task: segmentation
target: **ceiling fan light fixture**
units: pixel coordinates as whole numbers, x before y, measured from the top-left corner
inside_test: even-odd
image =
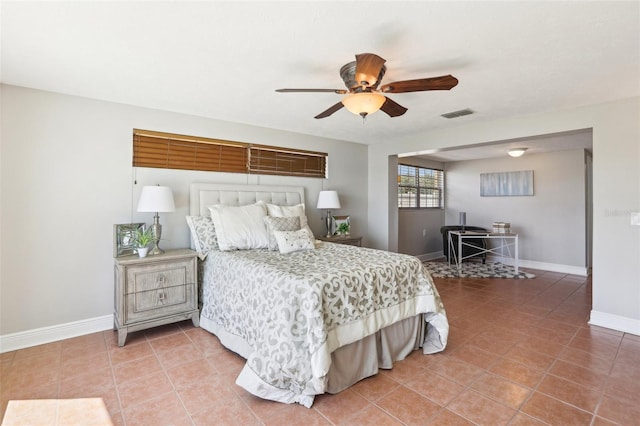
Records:
[[[386,71],[385,59],[373,53],[363,53],[355,55],[357,60],[343,65],[340,70],[340,75],[347,89],[277,89],[276,92],[292,92],[309,93],[314,92],[325,93],[332,92],[337,94],[346,95],[343,100],[333,105],[314,117],[316,120],[328,117],[344,107],[351,112],[364,118],[368,115],[381,110],[390,117],[397,117],[406,113],[407,109],[390,98],[384,97],[385,93],[396,93],[419,92],[438,90],[450,90],[458,84],[458,79],[451,75],[396,81],[378,87]]]
[[[373,92],[362,92],[358,93],[352,93],[348,94],[342,99],[342,103],[346,109],[356,115],[365,116],[374,113],[380,109],[386,100],[385,96],[379,93]]]
[[[512,157],[519,157],[523,155],[527,149],[528,148],[516,148],[508,151],[508,154]]]

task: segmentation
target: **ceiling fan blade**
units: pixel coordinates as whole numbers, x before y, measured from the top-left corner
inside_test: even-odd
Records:
[[[284,88],[286,89],[279,89],[275,90],[276,92],[285,93],[297,93],[297,92],[301,93],[324,92],[328,93],[345,94],[347,93],[347,90],[341,89],[290,89]]]
[[[458,80],[451,75],[447,75],[438,77],[409,80],[399,81],[386,84],[380,87],[380,91],[387,93],[398,93],[422,91],[435,90],[449,90],[458,84]]]
[[[343,102],[338,102],[338,103],[329,108],[316,116],[313,118],[319,119],[327,117],[331,115],[345,106],[341,103]]]
[[[359,85],[372,86],[376,86],[381,71],[386,61],[386,60],[374,54],[368,53],[356,54],[356,61],[355,80]]]
[[[402,115],[408,110],[404,107],[387,97],[386,96],[386,100],[380,109],[391,117],[394,117]]]

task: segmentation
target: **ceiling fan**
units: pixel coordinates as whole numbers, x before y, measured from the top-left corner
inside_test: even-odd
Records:
[[[356,54],[356,60],[348,63],[341,67],[340,75],[348,89],[277,89],[276,92],[286,93],[297,92],[330,92],[347,95],[341,101],[314,117],[318,119],[328,117],[345,106],[350,112],[364,117],[380,110],[392,117],[401,116],[408,110],[383,94],[388,93],[399,93],[438,90],[449,90],[458,84],[458,80],[451,75],[446,75],[437,77],[398,81],[379,86],[386,70],[385,64],[386,60],[375,54],[370,53]]]

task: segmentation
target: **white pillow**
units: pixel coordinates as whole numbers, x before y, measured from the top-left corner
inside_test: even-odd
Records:
[[[269,244],[269,238],[264,220],[266,216],[266,210],[263,204],[258,203],[250,205],[238,206],[215,205],[209,207],[220,249],[224,251],[249,249],[268,248]]]
[[[301,229],[300,225],[300,221],[298,216],[285,217],[280,217],[266,216],[264,220],[267,226],[267,230],[269,235],[269,250],[278,250],[278,246],[277,241],[273,232],[276,231],[295,231]]]
[[[305,228],[295,231],[275,231],[273,232],[277,242],[280,253],[285,254],[297,251],[315,249],[314,238],[312,234]]]
[[[269,216],[278,217],[285,217],[300,216],[300,228],[306,228],[313,237],[313,233],[308,226],[307,218],[305,212],[305,204],[299,204],[291,206],[282,206],[266,203],[267,211]]]

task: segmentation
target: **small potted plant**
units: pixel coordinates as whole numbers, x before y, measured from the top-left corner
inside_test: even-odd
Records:
[[[140,257],[146,257],[148,253],[149,247],[153,240],[153,235],[152,228],[151,227],[147,228],[140,228],[136,230],[133,236],[133,241],[136,246],[138,253]]]
[[[338,226],[337,231],[340,235],[344,236],[349,235],[349,226],[348,224],[343,222]]]

